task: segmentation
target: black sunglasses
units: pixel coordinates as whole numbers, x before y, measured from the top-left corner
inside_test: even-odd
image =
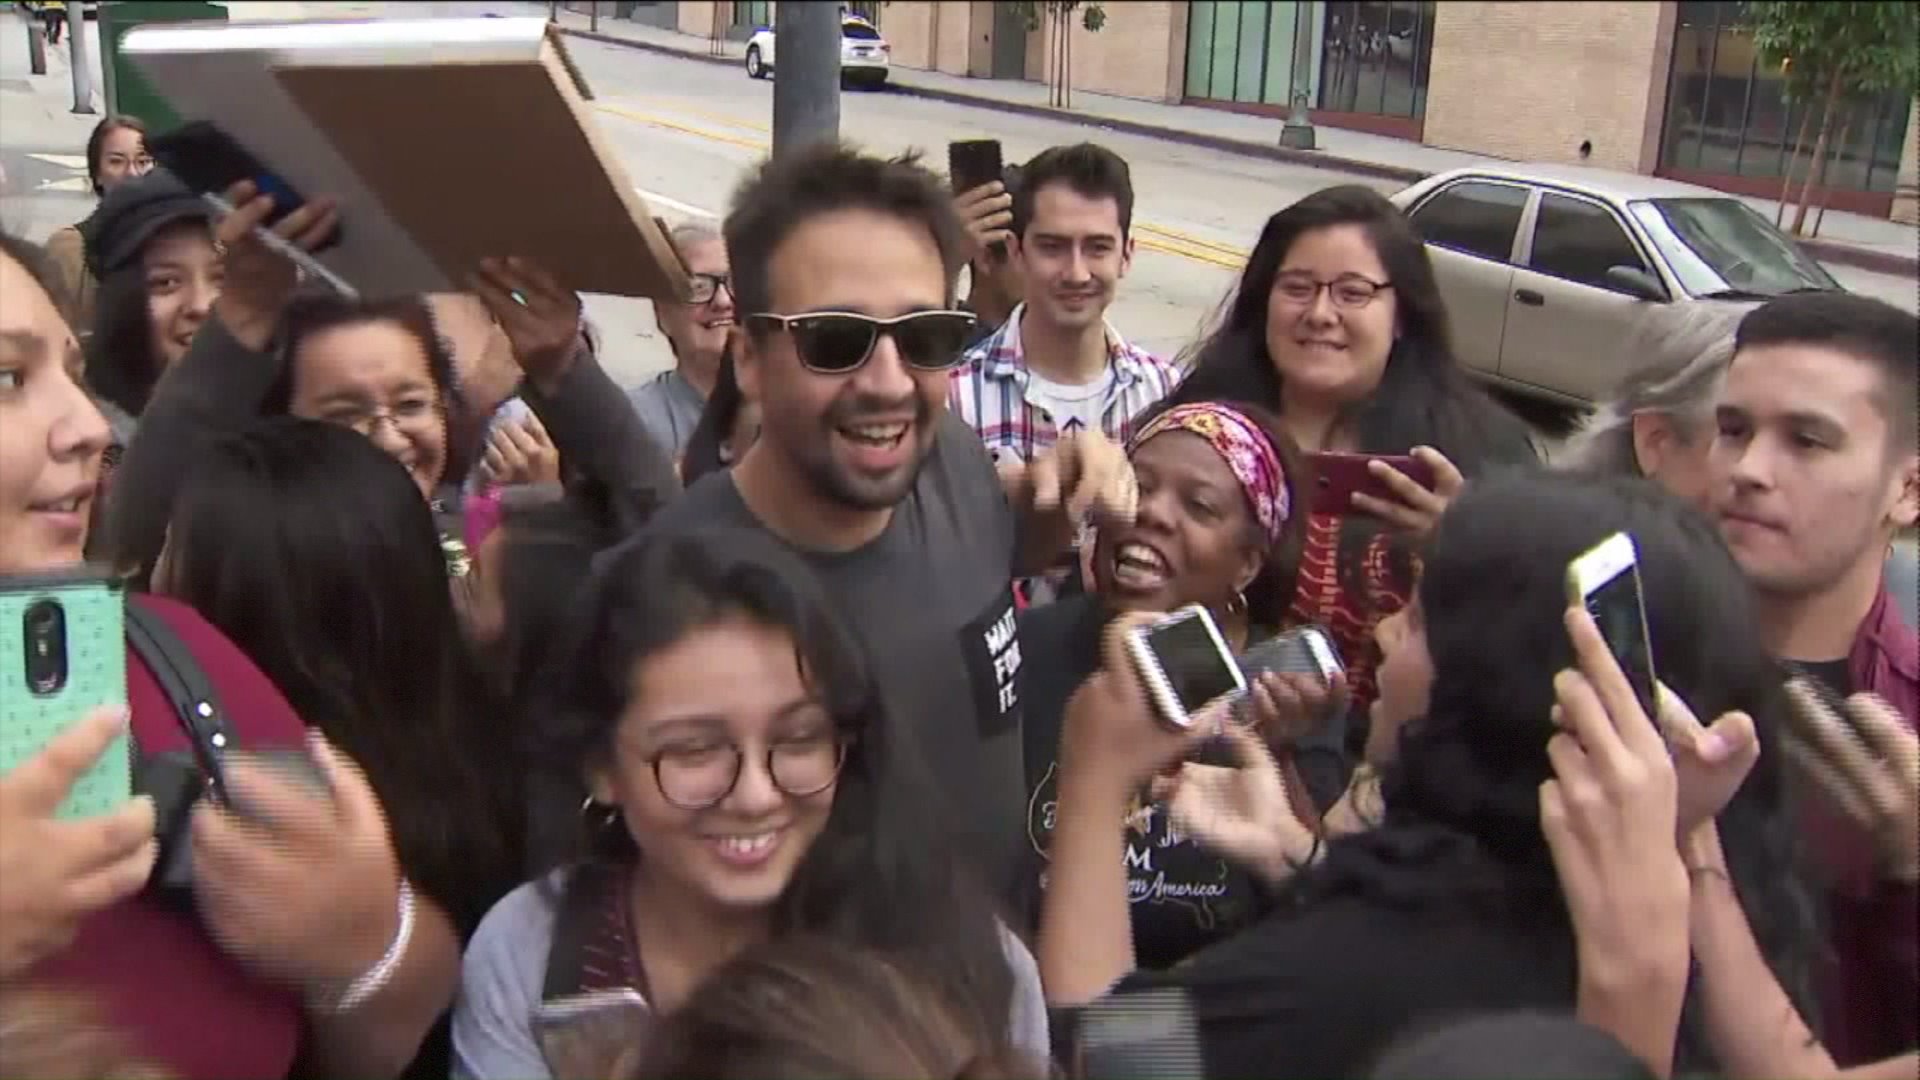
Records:
[[[972,313],[952,310],[929,310],[883,319],[850,312],[823,312],[798,315],[760,314],[748,316],[748,323],[780,327],[792,337],[799,360],[808,370],[825,374],[845,374],[866,364],[881,336],[891,336],[905,363],[918,370],[937,371],[950,369],[961,361],[962,350],[977,320]]]

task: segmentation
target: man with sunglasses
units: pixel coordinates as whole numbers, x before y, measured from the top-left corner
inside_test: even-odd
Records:
[[[1033,466],[999,474],[971,428],[945,410],[949,377],[975,320],[953,307],[965,232],[942,181],[910,159],[887,161],[828,143],[764,165],[741,187],[724,228],[743,331],[735,336],[735,371],[744,398],[762,409],[760,438],[730,470],[708,475],[663,510],[648,528],[678,530],[720,525],[764,529],[795,549],[818,572],[867,648],[912,750],[931,767],[957,841],[984,879],[1014,897],[1024,804],[1012,578],[1059,552],[1074,532],[1071,517],[1130,518],[1136,494],[1124,454],[1097,434],[1066,440]]]
[[[659,301],[654,304],[658,327],[669,342],[676,365],[628,394],[648,436],[676,461],[681,457],[716,383],[727,341],[736,323],[734,299],[728,279],[729,266],[725,244],[717,231],[705,225],[687,224],[675,228],[669,236],[689,271],[690,292],[685,302]]]

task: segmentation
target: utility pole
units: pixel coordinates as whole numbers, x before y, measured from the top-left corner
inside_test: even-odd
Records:
[[[822,2],[789,2],[780,4],[775,13],[775,82],[773,96],[773,153],[777,158],[817,141],[838,139],[839,130],[842,33],[838,4]]]
[[[88,62],[84,12],[84,4],[76,0],[69,0],[65,8],[74,98],[73,113],[90,115],[96,112],[91,102],[92,94],[91,76]]]
[[[1289,112],[1279,139],[1280,147],[1307,150],[1316,150],[1316,135],[1310,119],[1309,104],[1311,99],[1312,47],[1311,19],[1315,6],[1308,2],[1294,4],[1295,17]]]
[[[590,26],[589,28],[591,32],[598,32],[599,9],[599,0],[593,0],[590,4]]]

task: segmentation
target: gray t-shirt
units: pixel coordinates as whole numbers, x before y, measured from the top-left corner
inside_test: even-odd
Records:
[[[1011,901],[1021,895],[1019,861],[1024,833],[1025,792],[1018,671],[1021,663],[1011,579],[1017,543],[1015,515],[977,434],[951,413],[941,413],[934,447],[912,488],[881,535],[858,550],[842,553],[797,552],[818,573],[827,592],[839,602],[844,620],[867,648],[900,739],[915,751],[935,782],[940,812],[986,886]],[[729,526],[764,530],[742,499],[729,472],[706,475],[657,514],[646,529],[680,531]]]
[[[675,369],[665,372],[646,383],[627,392],[628,396],[648,435],[671,456],[678,457],[684,450],[704,411],[705,399],[689,381]]]
[[[532,1015],[541,1002],[564,870],[545,878],[524,884],[499,901],[483,919],[463,958],[461,984],[452,1024],[454,1080],[547,1080],[552,1076],[532,1031]],[[1009,1037],[1013,1047],[1043,1061],[1049,1056],[1047,1015],[1036,963],[1019,939],[1003,929],[1002,944],[1014,982]]]

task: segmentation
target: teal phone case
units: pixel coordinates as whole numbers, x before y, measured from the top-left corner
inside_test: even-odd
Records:
[[[38,752],[49,740],[99,707],[127,705],[124,599],[118,583],[93,572],[71,572],[57,575],[0,577],[0,772],[9,771]],[[78,779],[55,815],[62,818],[86,817],[112,811],[131,798],[130,740],[123,735],[110,746],[96,764]],[[28,679],[26,616],[42,599],[56,601],[64,612],[67,676],[62,685],[38,694]]]

